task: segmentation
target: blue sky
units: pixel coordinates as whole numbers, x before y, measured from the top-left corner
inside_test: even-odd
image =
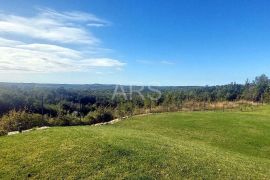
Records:
[[[64,83],[107,83],[149,85],[213,85],[234,82],[243,83],[247,78],[251,79],[263,73],[269,75],[270,63],[270,1],[252,0],[237,1],[233,0],[216,0],[212,1],[204,0],[170,0],[166,1],[156,0],[91,0],[87,1],[63,0],[52,1],[30,0],[26,1],[18,0],[7,1],[1,0],[0,13],[0,81],[11,82]]]

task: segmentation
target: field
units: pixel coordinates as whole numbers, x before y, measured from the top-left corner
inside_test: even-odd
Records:
[[[71,178],[81,178],[106,179],[111,178],[124,179],[174,179],[178,178],[199,179],[213,179],[217,178],[228,179],[270,179],[270,106],[265,106],[251,112],[186,112],[164,113],[130,118],[112,125],[94,126],[55,127],[48,129],[10,136],[0,137],[0,179],[42,178],[50,179]]]

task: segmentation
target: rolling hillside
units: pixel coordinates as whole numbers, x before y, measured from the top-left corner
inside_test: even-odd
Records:
[[[209,179],[216,178],[270,179],[270,111],[270,107],[266,106],[264,108],[251,112],[196,112],[164,113],[131,118],[112,125],[98,126],[55,127],[49,129],[10,136],[0,137],[0,179],[21,178],[47,178],[52,179],[61,178],[92,178],[96,179],[105,178],[137,178],[149,179],[162,178],[205,178]]]

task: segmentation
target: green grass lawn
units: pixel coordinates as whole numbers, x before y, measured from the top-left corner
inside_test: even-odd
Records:
[[[170,179],[183,178],[196,179],[200,178],[213,179],[219,178],[226,179],[270,179],[270,107],[266,106],[253,112],[193,112],[165,113],[131,118],[113,125],[97,126],[59,127],[10,136],[0,137],[0,179],[20,178],[44,178],[48,179],[71,178],[87,178],[106,179],[111,178],[124,179]]]

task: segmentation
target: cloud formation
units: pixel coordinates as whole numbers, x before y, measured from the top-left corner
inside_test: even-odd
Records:
[[[100,45],[100,40],[93,35],[89,30],[89,27],[101,27],[109,25],[110,23],[91,14],[80,12],[59,12],[49,9],[39,9],[38,14],[33,17],[25,17],[14,15],[0,14],[0,71],[53,72],[89,71],[95,68],[121,68],[126,64],[115,59],[104,57],[99,53]],[[93,56],[97,54],[99,58]],[[87,45],[87,49],[83,48]]]
[[[141,63],[139,64],[150,65],[155,65],[159,64],[164,65],[174,65],[175,63],[171,61],[164,60],[160,61],[156,61],[142,60],[138,60],[135,62]]]
[[[162,64],[167,65],[174,65],[175,63],[170,61],[164,60],[159,62]]]

